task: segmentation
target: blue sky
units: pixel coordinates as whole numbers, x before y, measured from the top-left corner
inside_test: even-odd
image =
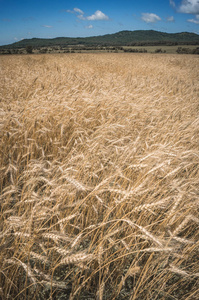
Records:
[[[36,37],[43,38],[66,37],[81,37],[108,34],[124,30],[147,30],[151,29],[171,33],[185,31],[199,33],[199,0],[135,0],[97,0],[85,0],[81,1],[77,0],[5,0],[0,0],[0,45],[9,44],[22,39]]]

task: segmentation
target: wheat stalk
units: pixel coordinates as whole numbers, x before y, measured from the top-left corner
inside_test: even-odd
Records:
[[[67,294],[72,299],[94,297],[116,299],[124,297],[132,299],[167,297],[185,299],[197,298],[198,266],[197,262],[198,230],[198,187],[199,183],[198,124],[198,86],[199,70],[197,56],[191,55],[107,53],[61,54],[0,56],[0,90],[1,97],[0,118],[0,260],[2,264],[0,271],[0,297],[26,298],[34,294],[37,299],[45,290],[49,298],[56,298]],[[25,274],[26,280],[21,280],[20,271]]]

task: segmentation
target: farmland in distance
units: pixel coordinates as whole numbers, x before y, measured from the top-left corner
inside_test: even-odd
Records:
[[[171,54],[89,53],[83,54],[68,54],[20,55],[0,56],[0,267],[0,299],[7,299],[143,299],[191,299],[199,299],[198,231],[199,219],[198,213],[199,193],[199,61],[197,56]]]

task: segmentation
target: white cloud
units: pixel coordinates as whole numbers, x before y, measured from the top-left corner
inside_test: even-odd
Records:
[[[176,6],[176,5],[174,1],[172,0],[170,0],[170,4],[174,9]]]
[[[183,13],[198,14],[199,14],[199,1],[197,0],[183,0],[180,6],[179,11]]]
[[[68,13],[72,13],[70,14],[76,13],[74,11],[67,9],[69,10],[63,10],[66,11]]]
[[[197,14],[195,19],[188,19],[187,21],[192,23],[199,24],[199,14],[198,16]]]
[[[85,19],[84,15],[81,14],[81,15],[76,16],[81,20],[86,20],[86,17]]]
[[[85,28],[90,29],[94,28],[93,27],[93,25],[89,24],[91,25],[85,26]]]
[[[52,28],[54,26],[46,25],[42,25],[42,27],[48,28]]]
[[[85,16],[84,12],[80,9],[79,8],[75,8],[72,10],[66,10],[66,12],[74,14],[78,14],[77,17],[78,18],[81,20],[87,20],[91,21],[100,20],[109,20],[109,17],[102,12],[103,11],[97,10],[93,15],[89,16],[85,17]]]
[[[18,41],[18,38],[16,37],[13,38],[15,39],[13,40]]]
[[[83,15],[84,13],[81,9],[77,8],[72,9],[74,10],[69,10],[69,9],[65,11],[68,13],[74,14],[75,13]]]
[[[167,21],[170,22],[174,22],[175,21],[173,16],[169,16],[171,17],[167,17]]]
[[[182,13],[191,14],[197,14],[195,15],[199,14],[199,0],[182,0],[180,4],[180,5],[177,6],[175,2],[176,1],[170,0],[170,5],[175,8],[176,8],[178,12]]]
[[[161,21],[161,18],[157,15],[153,13],[142,13],[142,15],[141,19],[147,23],[154,23],[158,21]]]
[[[99,10],[97,10],[93,15],[86,17],[86,19],[91,21],[98,20],[109,20],[109,17]]]
[[[78,8],[74,8],[74,12],[78,13],[82,15],[85,13],[80,9]]]

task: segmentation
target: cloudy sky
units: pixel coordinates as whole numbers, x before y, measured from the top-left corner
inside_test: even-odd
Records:
[[[171,33],[185,31],[199,33],[199,0],[131,0],[69,0],[0,0],[0,45],[9,44],[22,39],[37,37],[41,38],[68,37],[81,37],[99,35],[125,30],[147,30],[151,29]]]

